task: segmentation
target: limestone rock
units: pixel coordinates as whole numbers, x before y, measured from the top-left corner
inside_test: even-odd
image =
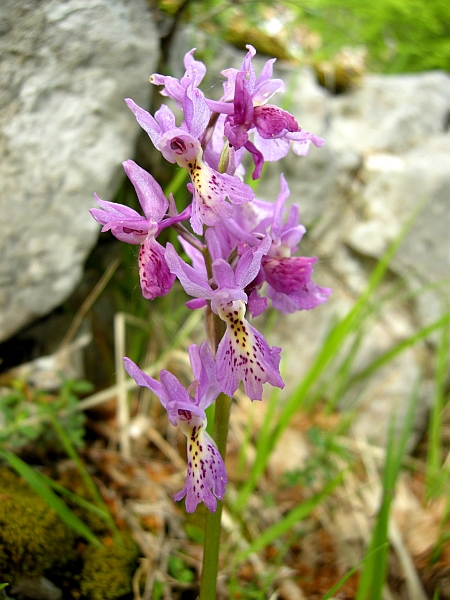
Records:
[[[450,75],[439,72],[395,76],[367,75],[358,88],[335,97],[317,86],[310,71],[291,72],[283,68],[277,74],[289,79],[294,87],[290,109],[302,127],[322,136],[326,143],[320,150],[312,146],[307,158],[300,158],[291,153],[284,160],[266,167],[267,179],[258,194],[265,199],[275,198],[279,188],[279,173],[284,172],[291,191],[291,201],[299,203],[303,221],[309,229],[302,242],[301,254],[318,256],[314,278],[316,282],[333,288],[333,293],[326,304],[310,312],[280,317],[271,342],[282,347],[286,384],[291,391],[310,365],[335,314],[344,315],[365,287],[374,264],[398,236],[407,220],[418,207],[422,208],[389,267],[391,281],[404,280],[412,293],[448,278],[450,270],[450,136],[448,129],[450,110]],[[364,389],[356,390],[342,398],[346,407],[360,407],[354,427],[355,434],[380,444],[384,441],[392,409],[398,413],[400,428],[416,383],[427,359],[424,347],[409,350],[378,372]],[[434,291],[415,294],[413,301],[402,306],[387,303],[380,307],[377,322],[366,335],[358,354],[358,368],[362,368],[388,349],[439,317],[442,310],[442,297]],[[418,419],[423,425],[433,394],[431,381],[424,381],[419,389]],[[448,296],[448,286],[441,290]]]
[[[80,279],[85,258],[97,239],[99,227],[87,212],[89,207],[94,206],[93,193],[110,200],[122,176],[121,161],[131,157],[139,127],[122,99],[129,96],[145,107],[150,86],[147,81],[155,66],[158,52],[156,32],[145,0],[76,0],[56,1],[5,0],[0,7],[0,47],[3,60],[0,67],[0,179],[2,186],[0,197],[0,341],[7,338],[38,316],[44,315],[67,298]]]

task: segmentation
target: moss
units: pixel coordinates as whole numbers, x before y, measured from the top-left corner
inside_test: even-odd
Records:
[[[124,544],[120,545],[110,539],[105,540],[105,545],[100,548],[88,545],[84,553],[84,566],[82,571],[80,588],[83,596],[87,597],[91,600],[113,600],[131,592],[131,583],[136,564],[136,560],[139,553],[138,548],[130,536],[124,536]]]
[[[56,565],[62,565],[73,556],[74,533],[62,523],[57,515],[40,496],[34,492],[12,472],[6,468],[0,468],[0,581],[12,583],[20,575],[35,576],[43,575],[44,571]]]

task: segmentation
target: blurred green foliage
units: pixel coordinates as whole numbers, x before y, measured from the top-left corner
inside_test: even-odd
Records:
[[[343,45],[365,45],[368,52],[368,66],[372,69],[388,73],[413,72],[434,69],[450,70],[450,3],[445,0],[379,0],[375,3],[368,3],[357,0],[308,0],[304,5],[306,22],[311,29],[320,33],[323,40],[323,50],[329,54],[337,51]]]
[[[158,7],[161,12],[173,16],[179,11],[182,19],[209,33],[206,54],[220,39],[224,39],[243,49],[247,43],[253,44],[259,52],[280,58],[314,63],[323,60],[330,60],[344,47],[354,48],[363,46],[367,52],[367,66],[370,70],[387,73],[415,72],[434,69],[450,70],[450,3],[446,0],[379,0],[375,3],[360,2],[360,0],[280,0],[269,3],[259,0],[237,0],[233,2],[219,0],[159,0]]]
[[[17,379],[11,383],[12,388],[0,397],[0,446],[12,450],[17,450],[31,442],[35,442],[41,447],[53,447],[58,444],[58,438],[41,417],[50,409],[57,412],[66,409],[66,414],[62,419],[62,423],[71,439],[73,444],[78,448],[84,447],[84,439],[85,431],[84,427],[85,417],[84,413],[71,410],[79,403],[79,395],[86,394],[93,390],[93,386],[89,381],[69,379],[64,381],[57,395],[52,395],[42,390],[36,390],[28,386],[25,381]]]

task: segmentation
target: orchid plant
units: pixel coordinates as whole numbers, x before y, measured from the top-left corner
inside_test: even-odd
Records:
[[[172,195],[167,199],[155,178],[129,159],[122,164],[136,191],[144,216],[128,207],[96,198],[100,207],[89,211],[95,219],[121,241],[140,245],[139,260],[140,282],[143,296],[150,300],[168,294],[177,278],[190,298],[186,305],[193,310],[204,309],[207,338],[199,347],[192,345],[189,349],[193,375],[193,383],[186,389],[171,372],[161,371],[159,381],[147,375],[130,358],[124,358],[125,369],[138,385],[147,387],[159,398],[172,424],[180,429],[187,439],[187,484],[173,497],[177,502],[185,498],[186,512],[194,512],[201,502],[208,508],[200,599],[205,600],[215,598],[218,564],[221,509],[227,482],[225,455],[231,399],[241,381],[250,400],[262,400],[264,383],[283,389],[284,385],[279,369],[281,348],[270,346],[262,334],[247,320],[262,313],[271,301],[272,307],[284,313],[311,309],[326,301],[331,291],[314,283],[311,278],[316,258],[296,256],[305,228],[301,225],[298,205],[285,206],[290,193],[285,177],[281,175],[279,196],[273,203],[256,199],[252,188],[242,180],[244,155],[250,152],[254,164],[253,179],[259,178],[265,161],[278,161],[292,149],[299,156],[307,155],[310,144],[321,147],[324,142],[321,138],[302,129],[291,114],[268,102],[276,92],[285,91],[284,81],[272,78],[274,59],[268,60],[257,78],[252,62],[256,50],[248,44],[248,51],[239,69],[225,69],[224,93],[220,101],[209,100],[199,88],[206,71],[205,64],[194,59],[194,49],[184,57],[185,74],[181,79],[155,74],[149,80],[162,88],[161,94],[173,100],[181,115],[180,125],[171,109],[165,103],[153,116],[130,99],[126,103],[165,159],[187,170],[191,181],[186,185],[193,198],[190,206],[179,214]],[[189,263],[185,261],[174,246],[168,242],[165,249],[156,239],[166,227],[174,227]],[[205,410],[215,402],[214,440],[206,431],[207,420]]]

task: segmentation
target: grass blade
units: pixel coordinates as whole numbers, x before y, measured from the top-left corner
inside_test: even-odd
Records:
[[[437,329],[444,328],[450,321],[450,313],[446,313],[445,315],[428,326],[421,329],[414,334],[393,347],[373,361],[365,368],[350,379],[349,385],[366,378],[378,369],[389,362],[402,352],[420,341],[425,339]]]
[[[428,442],[427,461],[425,481],[427,499],[444,493],[442,487],[446,478],[443,478],[441,469],[442,465],[442,412],[444,407],[445,385],[448,370],[449,356],[449,326],[443,326],[439,338],[436,359],[435,382],[434,402],[431,412],[428,431]]]
[[[402,430],[397,442],[394,419],[391,420],[383,478],[383,490],[381,504],[376,520],[369,549],[364,559],[364,563],[355,600],[382,600],[384,583],[386,579],[389,548],[388,530],[390,510],[393,499],[397,479],[401,466],[403,457],[413,424],[413,420],[417,403],[419,386],[416,385],[414,391]]]
[[[365,559],[370,555],[368,553],[365,558],[360,561],[353,567],[335,584],[332,587],[322,598],[321,600],[330,600],[334,595],[346,582],[358,569],[363,563]],[[376,548],[371,554],[377,552],[380,548]]]
[[[119,541],[121,537],[116,525],[97,487],[87,471],[67,432],[64,429],[54,413],[53,410],[49,409],[48,414],[53,427],[69,457],[73,460],[87,489],[90,493],[93,499],[102,510],[105,516],[107,524],[111,531]]]
[[[74,503],[79,505],[82,508],[98,516],[103,519],[107,522],[110,517],[109,513],[83,498],[72,492],[49,477],[43,473],[40,473],[40,475],[47,483],[53,489],[60,494],[64,496]]]
[[[311,514],[316,507],[331,494],[334,489],[342,482],[342,472],[337,477],[325,485],[322,491],[303,502],[297,506],[284,516],[281,520],[265,530],[256,538],[255,538],[247,548],[236,555],[236,561],[244,561],[249,555],[262,549],[287,532],[297,523]]]

